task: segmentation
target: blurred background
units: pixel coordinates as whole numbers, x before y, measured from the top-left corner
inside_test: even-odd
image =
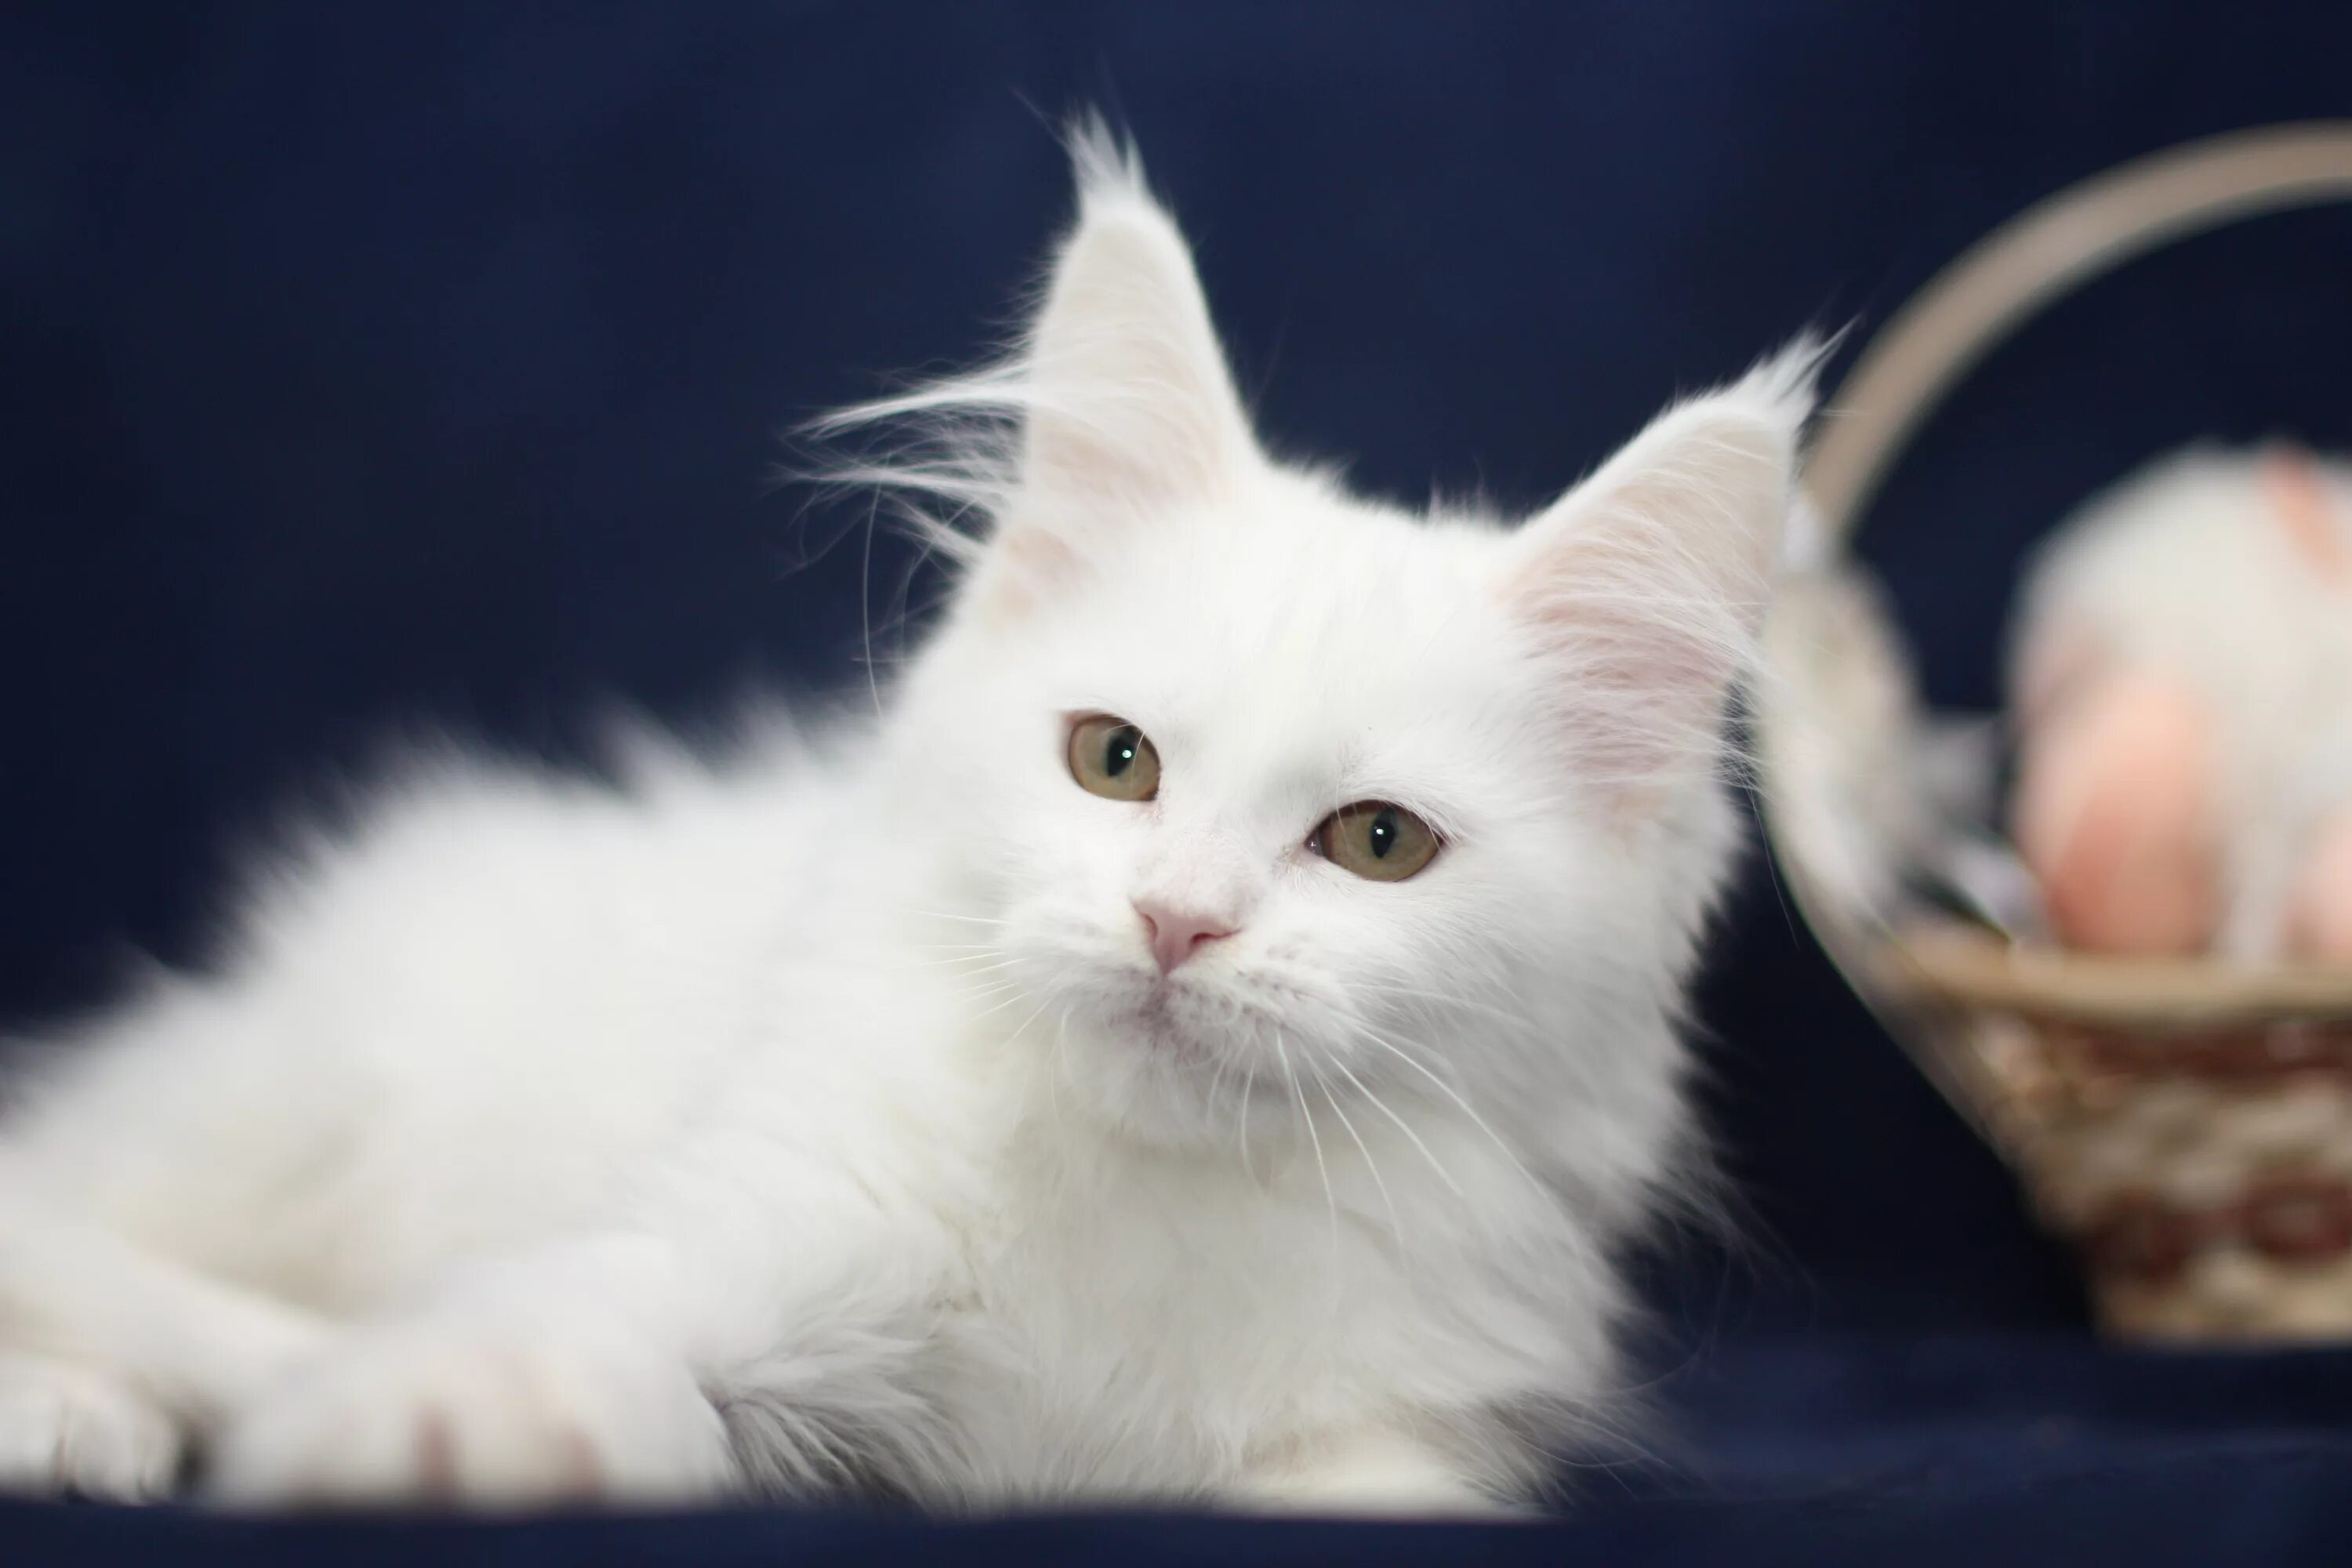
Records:
[[[1362,488],[1412,500],[1437,487],[1528,508],[1575,479],[1675,393],[1725,376],[1803,327],[1877,324],[1959,249],[2033,200],[2140,153],[2223,129],[2352,111],[2352,9],[2339,4],[1317,3],[142,5],[14,2],[0,17],[0,1017],[15,1021],[92,1002],[133,949],[197,959],[236,848],[401,732],[430,721],[561,759],[577,756],[611,699],[691,725],[756,684],[811,691],[855,681],[866,614],[891,645],[908,561],[887,536],[863,559],[860,509],[827,509],[773,481],[793,421],[999,342],[1069,203],[1049,120],[1092,102],[1126,122],[1189,232],[1238,371],[1278,449],[1348,460]],[[1757,856],[1717,949],[1706,995],[1709,1108],[1746,1205],[1740,1249],[1687,1239],[1656,1267],[1666,1362],[1702,1380],[1713,1347],[1801,1332],[2074,1334],[2084,1311],[2066,1258],[2033,1232],[2008,1177],[1846,994]],[[1929,427],[1866,521],[1861,548],[1889,583],[1937,702],[1992,706],[2001,622],[2022,547],[2089,491],[2188,438],[2296,433],[2322,448],[2352,447],[2352,211],[2268,218],[2141,261],[2036,323],[1989,362]]]

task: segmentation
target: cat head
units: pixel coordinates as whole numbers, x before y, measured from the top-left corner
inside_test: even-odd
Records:
[[[1811,396],[1809,350],[1671,409],[1574,490],[1517,526],[1471,514],[1409,515],[1266,455],[1234,390],[1184,243],[1128,154],[1096,134],[1078,139],[1079,208],[1021,352],[1008,366],[858,411],[915,422],[915,440],[866,476],[985,517],[985,530],[937,535],[963,563],[951,609],[898,684],[886,739],[897,773],[919,793],[949,889],[931,937],[997,1021],[1053,1058],[1073,1097],[1141,1137],[1231,1140],[1244,1110],[1268,1131],[1306,1107],[1450,1100],[1500,1125],[1582,1094],[1626,1124],[1673,1115],[1671,1015],[1737,836],[1725,786],[1727,703],[1752,660]]]

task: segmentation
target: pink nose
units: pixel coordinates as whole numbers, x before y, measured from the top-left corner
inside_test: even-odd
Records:
[[[1233,926],[1214,916],[1139,900],[1133,905],[1144,923],[1147,940],[1162,973],[1172,972],[1208,942],[1233,934]]]

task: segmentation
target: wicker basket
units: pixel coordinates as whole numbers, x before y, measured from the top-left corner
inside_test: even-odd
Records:
[[[2122,1335],[2206,1339],[2352,1339],[2352,969],[2247,968],[2217,961],[2123,960],[2023,945],[1954,919],[1861,907],[1822,859],[1823,839],[1801,820],[1809,780],[1773,742],[1786,709],[1768,693],[1759,713],[1765,810],[1778,860],[1805,917],[1839,968],[1929,1076],[2018,1172],[2039,1215],[2081,1247],[2102,1325]],[[2222,137],[2143,159],[2051,198],[1999,230],[1953,264],[1873,342],[1840,388],[1806,487],[1833,553],[1919,421],[1985,352],[2044,303],[2124,260],[2173,239],[2258,214],[2352,198],[2352,122],[2278,127]],[[1780,660],[1775,680],[1802,700],[1805,681],[1852,680],[1854,636],[1832,616],[1809,626],[1806,658]]]

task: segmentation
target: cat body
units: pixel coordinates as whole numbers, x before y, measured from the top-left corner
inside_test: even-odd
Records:
[[[962,576],[943,622],[865,717],[775,737],[717,764],[641,744],[609,787],[453,755],[415,768],[347,834],[324,834],[257,882],[215,974],[161,977],[21,1075],[0,1138],[0,1481],[129,1497],[166,1491],[193,1445],[214,1495],[242,1502],[885,1496],[950,1509],[1094,1499],[1444,1512],[1523,1500],[1610,1420],[1622,1244],[1689,1170],[1681,997],[1738,835],[1725,784],[1724,703],[1750,662],[1809,395],[1802,353],[1673,410],[1584,485],[1523,527],[1390,510],[1262,454],[1234,395],[1181,242],[1128,157],[1097,134],[1078,140],[1082,213],[1014,363],[864,412],[916,423],[916,440],[853,476],[983,513],[984,538],[937,533]]]

